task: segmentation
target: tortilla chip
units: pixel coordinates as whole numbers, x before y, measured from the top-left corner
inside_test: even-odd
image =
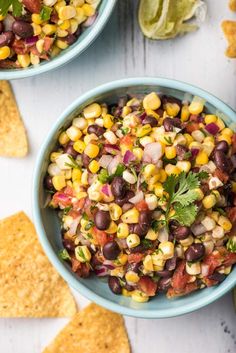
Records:
[[[0,155],[7,157],[23,157],[27,154],[28,150],[27,138],[25,129],[22,121],[20,115],[14,96],[8,81],[0,81]]]
[[[232,11],[236,11],[236,0],[230,0],[229,3],[229,7]]]
[[[228,47],[226,51],[226,56],[230,57],[231,58],[236,58],[236,21],[231,21],[227,20],[222,22],[222,28],[226,38],[227,38],[229,46]]]
[[[52,266],[45,255],[38,240],[34,226],[28,217],[22,212],[21,212],[0,221],[0,317],[68,317],[76,314],[76,306],[72,295],[65,281],[59,275]]]
[[[83,310],[76,314],[68,324],[62,330],[54,340],[42,353],[96,353],[130,353],[130,348],[127,334],[124,323],[123,317],[120,315],[107,310],[92,303]]]

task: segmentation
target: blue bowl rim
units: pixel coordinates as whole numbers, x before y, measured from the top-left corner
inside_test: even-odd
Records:
[[[223,281],[218,287],[214,288],[214,292],[210,292],[207,297],[200,298],[191,303],[185,304],[181,306],[169,309],[158,310],[136,309],[128,308],[112,302],[106,299],[101,297],[86,287],[75,278],[59,259],[57,255],[54,251],[49,242],[41,221],[40,210],[38,199],[39,181],[40,172],[45,153],[50,142],[61,124],[73,111],[85,102],[93,97],[110,91],[115,89],[124,87],[157,85],[162,87],[175,89],[190,93],[204,98],[219,110],[232,118],[232,120],[236,120],[235,112],[229,106],[213,95],[195,86],[179,81],[171,79],[150,77],[137,77],[135,78],[128,78],[110,82],[99,86],[85,93],[75,100],[72,104],[67,107],[53,126],[40,149],[36,162],[33,179],[33,213],[35,224],[39,239],[44,250],[51,262],[63,278],[76,290],[81,294],[90,300],[108,309],[121,314],[129,316],[149,319],[154,318],[164,318],[173,317],[189,313],[205,306],[211,303],[221,297],[236,285],[236,275],[229,280],[226,284]]]
[[[38,66],[22,69],[12,70],[14,69],[4,70],[0,70],[0,80],[8,80],[25,78],[35,76],[46,72],[52,70],[54,70],[64,65],[75,58],[75,57],[80,55],[96,38],[100,33],[109,19],[112,12],[116,4],[117,0],[108,0],[102,12],[86,37],[80,42],[72,48],[66,52],[42,65],[39,64]]]

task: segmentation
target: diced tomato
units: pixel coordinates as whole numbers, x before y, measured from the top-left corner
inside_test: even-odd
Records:
[[[72,271],[75,272],[81,267],[81,263],[74,257],[72,257],[71,260]]]
[[[39,14],[41,9],[41,0],[22,0],[22,1],[24,5],[27,9],[28,10],[30,11],[28,12],[35,13]]]
[[[73,209],[81,213],[83,212],[83,208],[85,203],[85,200],[87,199],[84,198],[80,199],[73,203]]]
[[[70,196],[74,196],[74,191],[72,187],[68,186],[66,186],[63,190],[64,194]]]
[[[142,276],[144,277],[141,277],[138,283],[138,287],[139,287],[141,291],[143,291],[146,295],[151,296],[155,296],[157,289],[157,283],[154,282],[151,278],[147,276]]]
[[[74,257],[71,258],[72,271],[76,273],[79,277],[85,278],[89,276],[90,271],[90,267],[88,263],[82,263],[79,261]]]
[[[144,257],[144,254],[140,253],[131,253],[133,254],[129,254],[128,257],[128,262],[131,263],[137,263],[141,261]]]
[[[44,47],[43,47],[46,52],[48,52],[51,48],[53,44],[54,41],[53,38],[48,37],[44,37]]]
[[[200,116],[195,114],[191,114],[189,120],[193,122],[199,122],[199,120]]]
[[[227,214],[227,215],[229,219],[232,223],[236,223],[236,207],[231,207],[233,208],[229,208]]]
[[[235,264],[236,262],[236,253],[234,253],[228,252],[225,257],[223,263],[224,266],[231,266]]]
[[[80,216],[82,214],[78,211],[76,211],[72,209],[68,212],[68,216],[72,217],[73,219],[77,219],[79,216],[81,217],[83,216]]]
[[[19,68],[20,67],[19,64],[13,61],[9,60],[1,60],[0,63],[0,68],[7,69],[15,68]]]
[[[192,282],[194,283],[187,283],[185,287],[182,291],[176,291],[174,288],[170,287],[167,292],[167,294],[166,294],[168,299],[171,299],[175,297],[182,296],[189,294],[194,291],[198,289],[198,286],[196,282]]]
[[[25,42],[24,40],[19,40],[15,39],[12,45],[12,49],[14,50],[16,54],[18,54],[22,55],[28,53],[29,49],[29,48],[26,47]]]
[[[53,203],[57,206],[58,205],[62,207],[66,207],[71,206],[71,197],[67,195],[66,195],[62,192],[59,191],[54,194],[52,199]]]
[[[191,134],[193,131],[198,130],[199,130],[199,124],[195,122],[190,122],[186,125],[185,129],[187,133]]]
[[[148,210],[149,209],[147,204],[145,200],[143,200],[141,201],[136,204],[135,205],[136,208],[139,212]]]
[[[126,145],[126,146],[128,145],[132,145],[133,141],[133,137],[132,139],[131,135],[126,135],[120,139],[120,143]]]
[[[187,274],[185,268],[185,261],[181,261],[178,265],[173,275],[172,280],[172,287],[173,287],[175,291],[183,291],[185,288],[190,278],[190,275]]]
[[[113,237],[105,232],[100,230],[95,227],[93,227],[93,233],[95,237],[97,242],[100,246],[104,246],[107,243],[113,239]]]
[[[213,273],[217,267],[219,267],[222,263],[222,257],[220,253],[219,252],[217,253],[212,253],[206,256],[203,261],[203,264],[205,264],[209,266],[209,275],[213,274]]]
[[[236,153],[236,133],[234,133],[232,137],[232,147],[231,145],[232,150],[231,153],[234,154]]]
[[[218,168],[217,167],[213,174],[214,176],[219,178],[223,183],[226,183],[228,180],[229,179],[229,175],[228,175],[222,171]]]

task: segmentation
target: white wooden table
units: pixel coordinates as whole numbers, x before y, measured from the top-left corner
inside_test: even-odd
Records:
[[[38,77],[12,82],[28,133],[30,144],[30,155],[23,160],[0,159],[1,181],[0,214],[1,218],[23,209],[32,217],[31,196],[32,173],[38,149],[59,114],[79,95],[87,90],[107,81],[130,76],[160,76],[178,79],[200,86],[219,97],[236,109],[236,60],[228,60],[224,55],[226,44],[220,28],[221,19],[236,18],[227,8],[227,0],[208,0],[209,10],[207,20],[196,33],[170,41],[158,42],[145,40],[138,28],[136,16],[137,0],[118,0],[118,4],[109,23],[94,44],[76,60],[59,70]],[[158,352],[163,353],[206,353],[236,353],[236,317],[230,293],[218,301],[194,313],[174,319],[156,320],[147,320],[126,318],[128,331],[134,353]],[[16,319],[0,319],[0,353],[39,353],[68,320],[62,319]],[[85,299],[77,295],[81,307],[86,303]]]

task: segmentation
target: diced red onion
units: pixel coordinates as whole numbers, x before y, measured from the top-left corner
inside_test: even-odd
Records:
[[[106,268],[111,270],[115,268],[115,266],[112,261],[108,260],[104,260],[106,261],[103,261],[103,266],[107,267]]]
[[[112,154],[112,155],[116,155],[120,153],[120,148],[118,146],[110,144],[105,144],[104,148],[106,152]]]
[[[136,159],[135,155],[130,151],[128,149],[125,153],[124,158],[123,156],[123,161],[125,165],[129,165],[129,163],[136,160]]]
[[[200,150],[197,148],[191,148],[191,151],[190,149],[192,156],[192,158],[196,158],[196,157],[198,154]]]
[[[126,239],[121,239],[117,238],[116,242],[117,242],[120,248],[123,249],[127,248],[127,244]]]
[[[143,112],[139,117],[141,120],[142,122],[146,117],[147,116],[146,112]]]
[[[58,203],[62,202],[64,204],[69,204],[71,200],[72,199],[65,194],[63,193],[56,193],[55,195],[54,193],[53,200]]]
[[[216,135],[218,133],[219,129],[218,125],[214,123],[210,123],[205,126],[205,130],[209,133],[213,135]]]
[[[75,219],[74,219],[71,224],[69,228],[68,233],[71,235],[75,235],[76,233],[77,228],[79,223],[79,218]]]
[[[103,168],[107,168],[108,166],[111,162],[113,158],[111,155],[102,155],[102,156],[99,161],[100,166]]]
[[[80,234],[79,233],[78,238],[80,242],[80,244],[88,246],[90,246],[90,244],[89,240],[84,238],[82,234]]]
[[[192,225],[191,229],[192,233],[196,236],[200,235],[206,232],[206,229],[203,224],[199,223],[200,224],[196,224]]]
[[[203,277],[204,277],[208,276],[210,267],[209,265],[202,263],[201,268],[201,272]]]
[[[109,175],[113,174],[116,171],[117,167],[122,160],[122,159],[121,155],[117,155],[114,157],[113,158],[111,162],[108,166],[107,168]]]
[[[143,191],[138,191],[135,196],[130,199],[129,198],[129,202],[133,203],[134,204],[135,204],[143,200],[144,198],[144,196]]]
[[[38,40],[39,37],[37,36],[33,36],[25,39],[26,45],[30,46],[35,44]]]
[[[87,27],[85,28],[89,27],[94,24],[95,21],[97,17],[98,13],[97,12],[92,16],[88,17],[88,19],[83,23],[83,27]]]
[[[110,196],[112,196],[111,189],[110,185],[108,184],[104,184],[101,189],[102,193],[109,197]]]
[[[144,148],[143,161],[146,163],[151,163],[155,164],[159,161],[162,156],[162,147],[160,143],[158,142],[148,143]]]
[[[102,266],[97,266],[94,271],[95,271],[95,274],[99,277],[104,277],[109,275],[109,271],[106,267],[101,265]]]
[[[96,175],[91,173],[89,173],[88,176],[88,182],[90,186],[94,181],[96,179]]]

